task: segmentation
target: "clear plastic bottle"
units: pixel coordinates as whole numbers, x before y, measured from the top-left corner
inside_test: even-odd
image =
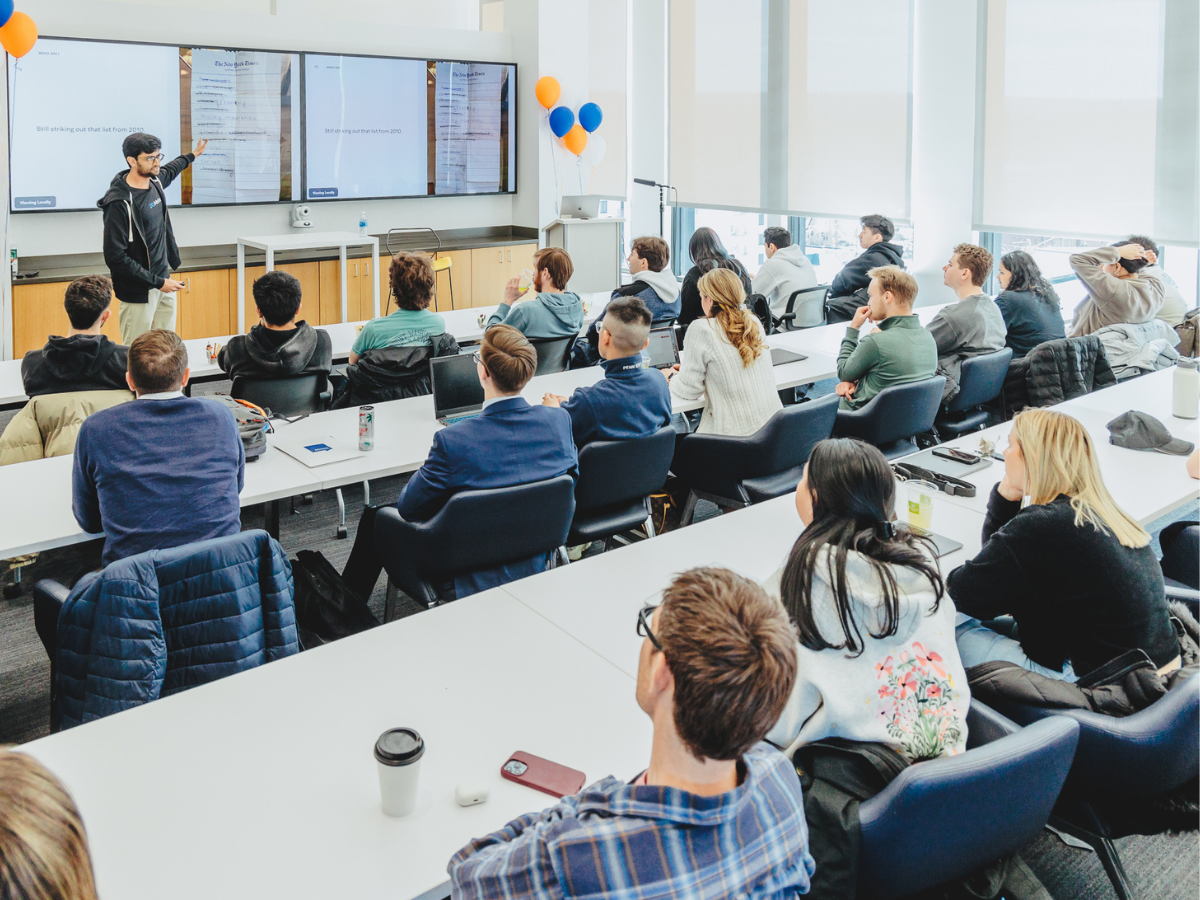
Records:
[[[359,233],[362,235],[368,235],[368,227],[367,214],[365,210],[360,211],[358,223]]]
[[[1172,415],[1179,418],[1196,419],[1200,414],[1200,371],[1197,367],[1197,359],[1182,356],[1176,363],[1173,380]]]

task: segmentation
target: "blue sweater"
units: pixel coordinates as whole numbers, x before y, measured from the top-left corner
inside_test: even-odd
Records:
[[[602,362],[606,377],[596,384],[576,389],[563,407],[570,415],[575,446],[579,448],[593,440],[619,440],[647,437],[670,423],[672,404],[668,382],[657,369],[643,368],[640,355]]]
[[[73,470],[73,513],[81,528],[91,533],[104,532],[106,541],[102,559],[103,565],[150,550],[177,547],[188,543],[236,534],[240,531],[239,493],[243,485],[245,460],[244,449],[232,413],[210,400],[181,398],[137,400],[95,413],[84,421],[76,441]]]

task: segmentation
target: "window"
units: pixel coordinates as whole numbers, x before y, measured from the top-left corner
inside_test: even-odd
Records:
[[[820,284],[829,284],[845,264],[863,252],[858,241],[861,225],[858,219],[803,218],[798,220],[804,223],[804,241],[806,254],[813,263]],[[913,257],[913,227],[909,225],[897,225],[897,230],[891,241],[901,245],[906,266],[910,265]]]

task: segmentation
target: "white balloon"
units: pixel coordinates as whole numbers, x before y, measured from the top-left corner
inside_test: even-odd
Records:
[[[606,151],[606,145],[603,137],[594,133],[589,135],[587,143],[583,151],[580,155],[582,162],[590,166],[598,166],[603,159]]]

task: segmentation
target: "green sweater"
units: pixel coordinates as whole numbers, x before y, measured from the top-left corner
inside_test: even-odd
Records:
[[[848,327],[839,352],[837,372],[841,381],[858,382],[854,397],[841,399],[840,407],[844,409],[859,409],[885,387],[926,379],[936,373],[938,359],[936,342],[915,315],[889,317],[880,324],[880,331],[869,334],[860,341],[858,329]]]

